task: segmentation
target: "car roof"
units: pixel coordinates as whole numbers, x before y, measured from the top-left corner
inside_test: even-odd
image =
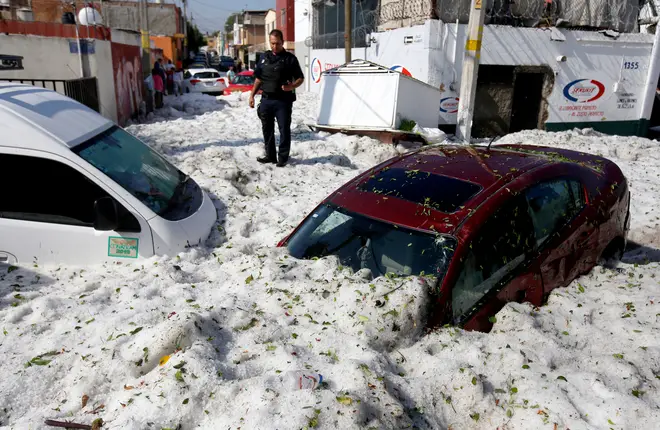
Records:
[[[252,76],[254,75],[254,71],[250,70],[248,71],[243,71],[237,74],[239,76]]]
[[[423,231],[453,234],[467,217],[498,190],[510,183],[520,176],[539,167],[566,162],[573,162],[597,172],[603,167],[603,163],[612,163],[604,158],[568,150],[524,145],[496,145],[491,147],[438,145],[411,152],[394,158],[366,172],[346,184],[326,199],[326,203],[338,205],[350,211],[387,222]]]
[[[57,92],[45,88],[11,82],[0,82],[0,145],[4,146],[51,151],[58,147],[71,148],[112,127],[114,123],[86,106]],[[49,140],[43,137],[50,136]]]

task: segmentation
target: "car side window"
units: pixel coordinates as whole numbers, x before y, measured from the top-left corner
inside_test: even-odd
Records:
[[[584,207],[584,198],[581,185],[577,180],[560,179],[541,183],[533,186],[526,191],[525,195],[529,208],[529,213],[533,221],[536,243],[538,247],[546,242],[550,236],[558,231],[572,219]]]
[[[188,71],[187,70],[184,74],[184,79],[190,79],[192,76],[190,72]]]
[[[43,158],[9,154],[0,154],[0,182],[11,185],[4,188],[0,202],[0,218],[12,219],[36,222],[72,225],[93,228],[94,220],[94,204],[97,199],[110,196],[106,192],[75,169],[56,161]],[[116,201],[119,213],[119,231],[132,232],[140,232],[141,228],[137,219]]]
[[[497,210],[481,227],[476,237],[469,245],[468,251],[462,261],[461,271],[452,291],[452,309],[454,318],[459,317],[467,312],[492,290],[500,285],[515,268],[525,261],[526,253],[532,250],[534,246],[532,224],[526,209],[526,202],[521,197],[515,197]]]

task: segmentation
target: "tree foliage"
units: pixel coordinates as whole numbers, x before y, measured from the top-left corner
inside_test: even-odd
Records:
[[[199,48],[207,45],[204,35],[200,31],[196,25],[192,25],[188,20],[187,23],[187,29],[188,33],[187,38],[188,47],[189,51],[195,52],[199,52]]]
[[[225,32],[231,32],[233,31],[233,27],[236,20],[237,18],[239,24],[243,24],[243,14],[239,12],[233,14],[228,17],[225,23]]]

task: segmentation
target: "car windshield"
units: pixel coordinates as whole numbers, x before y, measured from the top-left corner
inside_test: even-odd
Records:
[[[75,153],[105,174],[157,214],[169,220],[183,219],[193,213],[201,204],[202,193],[198,186],[184,174],[153,150],[129,133],[119,127],[115,126],[73,149]]]
[[[232,82],[232,84],[239,85],[253,85],[255,81],[255,80],[254,76],[244,75],[239,75],[235,76]]]
[[[290,253],[295,258],[308,259],[334,255],[338,257],[341,264],[354,270],[369,269],[375,277],[391,273],[403,276],[431,276],[442,280],[456,248],[456,239],[450,236],[429,234],[415,231],[362,216],[331,205],[322,205],[309,217],[290,239],[287,246]]]

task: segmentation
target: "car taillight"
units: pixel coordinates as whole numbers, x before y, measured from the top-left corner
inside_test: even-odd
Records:
[[[197,79],[193,79],[189,82],[193,85],[194,85],[201,82],[201,81]]]
[[[221,78],[220,78],[215,81],[217,82],[223,82],[225,81]]]

